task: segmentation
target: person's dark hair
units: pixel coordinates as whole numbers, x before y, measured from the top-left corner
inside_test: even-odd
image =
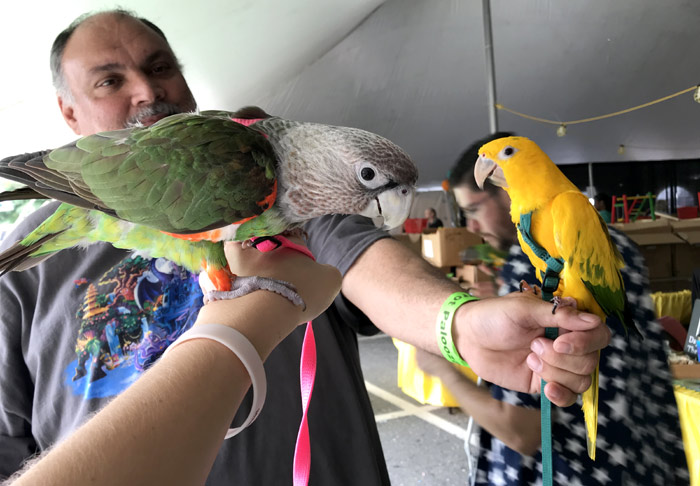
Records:
[[[497,132],[476,141],[466,149],[450,171],[448,179],[449,186],[453,188],[460,185],[466,185],[472,191],[483,191],[477,185],[474,176],[474,167],[478,157],[478,151],[480,147],[489,142],[501,138],[513,136],[515,134],[508,132]],[[483,190],[494,193],[500,190],[500,188],[490,183],[486,183]]]
[[[68,41],[78,27],[87,20],[97,15],[104,14],[116,14],[125,17],[130,17],[143,23],[167,42],[167,38],[161,29],[153,23],[145,18],[139,17],[134,13],[124,9],[118,8],[116,9],[84,14],[75,19],[71,24],[56,37],[52,46],[50,54],[50,65],[52,76],[53,84],[58,94],[65,99],[71,99],[72,95],[67,85],[62,68],[62,57]]]
[[[611,210],[612,202],[611,197],[605,193],[599,193],[594,196],[594,200],[602,202],[605,210],[609,211]]]

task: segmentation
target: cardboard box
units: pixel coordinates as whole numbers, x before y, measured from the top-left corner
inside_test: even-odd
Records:
[[[700,363],[698,364],[670,364],[670,370],[672,375],[674,379],[700,379]]]
[[[421,234],[417,233],[403,233],[394,235],[392,237],[406,246],[417,254],[422,256],[421,249]]]
[[[616,223],[612,225],[624,232],[636,243],[641,246],[644,245],[655,245],[675,243],[680,243],[684,241],[673,233],[670,221],[664,218],[660,218],[655,220],[641,220],[630,223]]]
[[[672,231],[685,241],[691,244],[696,244],[700,243],[700,218],[696,218],[694,219],[689,219],[671,222]]]
[[[673,277],[673,254],[674,256],[673,247],[678,245],[665,244],[659,245],[640,246],[640,251],[645,260],[645,263],[649,271],[649,276],[650,280],[667,279]]]
[[[688,244],[679,244],[677,245],[671,245],[673,252],[673,276],[684,278],[691,280],[694,268],[700,268],[700,246],[695,246]]]
[[[490,280],[491,278],[488,274],[484,272],[475,265],[464,265],[457,268],[456,271],[456,277],[459,283],[465,283],[472,284],[478,282]]]
[[[462,227],[457,228],[439,228],[434,233],[426,234],[422,234],[422,254],[425,259],[435,266],[442,267],[461,266],[461,262],[459,252],[463,249],[467,247],[482,243],[482,238]]]
[[[650,292],[675,292],[688,289],[689,283],[688,279],[680,278],[669,278],[665,279],[650,279]]]

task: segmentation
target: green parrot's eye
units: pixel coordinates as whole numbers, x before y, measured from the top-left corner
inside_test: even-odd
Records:
[[[375,171],[372,169],[368,167],[364,167],[361,171],[361,175],[362,179],[366,181],[370,181],[374,179],[375,175]]]

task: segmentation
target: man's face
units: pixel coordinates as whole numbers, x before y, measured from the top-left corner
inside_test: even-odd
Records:
[[[482,236],[484,240],[497,249],[508,250],[510,246],[517,243],[517,236],[516,229],[511,220],[509,211],[510,201],[507,194],[504,190],[494,194],[484,191],[472,191],[469,187],[461,185],[454,188],[454,192],[457,203],[464,211],[468,221],[467,226],[469,230]]]
[[[90,18],[77,28],[67,43],[62,60],[63,72],[73,99],[63,99],[59,96],[59,105],[65,120],[76,134],[84,136],[99,132],[125,128],[128,124],[138,122],[147,126],[170,114],[195,110],[196,103],[179,68],[176,60],[167,42],[138,20],[113,14],[105,14]]]

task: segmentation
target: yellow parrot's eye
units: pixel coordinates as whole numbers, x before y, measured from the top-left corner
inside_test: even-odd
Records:
[[[507,146],[498,154],[498,158],[502,160],[507,159],[513,156],[517,151],[518,150],[513,147],[509,146]]]

